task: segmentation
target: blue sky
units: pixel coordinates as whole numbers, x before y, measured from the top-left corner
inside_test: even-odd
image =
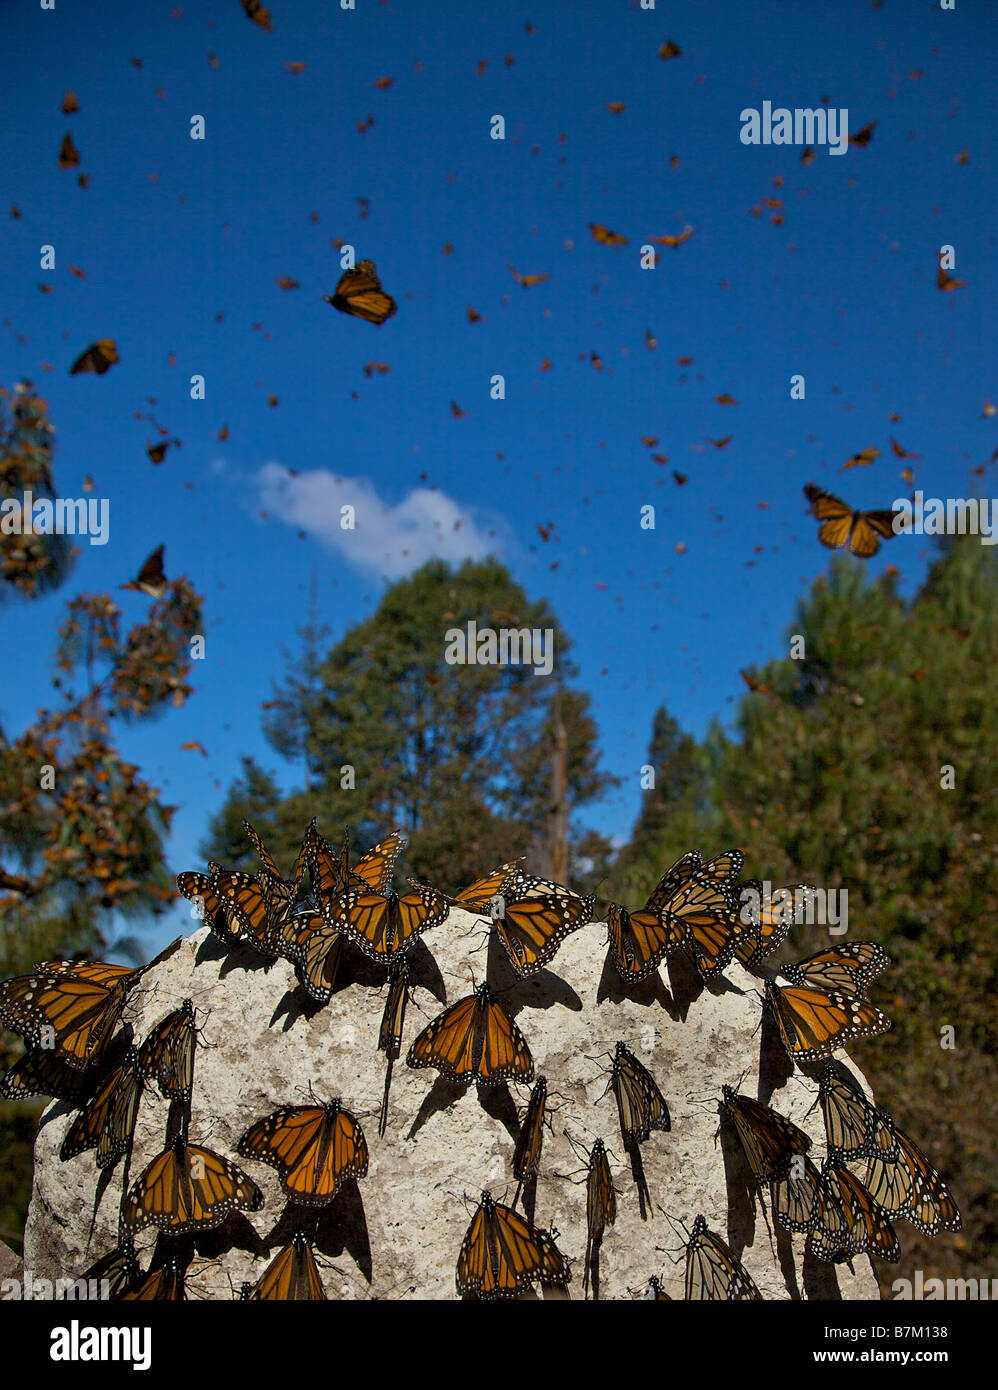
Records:
[[[928,495],[965,496],[992,483],[969,475],[998,445],[995,366],[995,11],[983,0],[946,12],[931,4],[842,0],[826,10],[776,1],[660,4],[651,12],[616,0],[490,5],[358,1],[354,12],[308,0],[272,0],[272,34],[249,22],[237,0],[185,5],[3,2],[0,100],[5,130],[0,383],[33,378],[56,423],[59,493],[79,497],[86,474],[111,505],[111,543],[84,549],[71,586],[32,607],[10,602],[1,615],[18,666],[3,673],[0,720],[12,736],[49,697],[54,623],[73,592],[114,589],[163,541],[168,574],[186,573],[205,598],[208,651],[188,707],[122,736],[121,747],[179,809],[169,851],[172,869],[194,866],[198,841],[246,752],[277,769],[259,718],[316,574],[321,613],[335,637],[373,611],[388,579],[439,549],[439,519],[451,558],[495,552],[532,597],[547,597],[567,630],[600,727],[604,766],[625,781],[583,820],[617,838],[626,835],[639,805],[638,773],[659,703],[699,735],[714,715],[730,722],[743,689],[738,668],[777,656],[798,595],[828,564],[800,490],[811,479],[862,506],[887,506],[906,491],[888,438],[921,455],[915,481]],[[851,131],[876,121],[872,143],[802,165],[797,146],[743,146],[738,113],[753,105],[819,106],[848,107]],[[373,260],[399,312],[380,329],[337,313],[320,296],[340,275],[335,238]],[[896,564],[911,594],[931,553],[923,539],[897,538],[870,565]],[[100,337],[115,337],[122,362],[103,377],[67,375],[75,356]],[[154,429],[137,412],[147,409],[184,444],[154,468],[144,453]],[[937,248],[950,243],[967,288],[943,295],[935,286]],[[690,225],[695,234],[642,271],[639,246]],[[350,539],[335,529],[339,503],[357,496],[367,524]],[[66,130],[79,147],[87,189],[56,160]],[[882,452],[872,467],[837,473],[849,456],[872,445]],[[596,244],[590,221],[627,236],[624,248]],[[506,267],[551,279],[523,291]],[[124,619],[140,617],[147,600],[122,594]],[[206,400],[189,400],[189,377],[205,374]],[[56,270],[39,270],[41,244],[56,246]],[[806,400],[790,401],[789,378],[805,375]],[[505,375],[506,400],[489,399],[492,374]],[[644,503],[657,507],[655,531],[638,527]],[[488,138],[493,114],[506,118],[506,141]],[[205,116],[206,140],[189,139],[191,115]],[[680,59],[656,57],[666,38],[681,46]],[[80,99],[77,115],[60,112],[66,89]],[[193,739],[210,755],[178,751]]]

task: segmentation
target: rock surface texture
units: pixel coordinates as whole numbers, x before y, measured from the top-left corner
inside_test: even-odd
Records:
[[[568,937],[548,970],[517,983],[478,919],[456,910],[409,952],[413,992],[404,1026],[403,1053],[394,1066],[386,1135],[377,1135],[386,1061],[376,1044],[386,995],[383,972],[349,948],[334,997],[324,1009],[309,1003],[287,962],[267,963],[243,946],[228,953],[204,927],[144,977],[131,996],[125,1017],[137,1040],[189,996],[200,1012],[189,1138],[234,1158],[265,1192],[265,1206],[200,1236],[188,1288],[204,1297],[231,1298],[243,1280],[256,1280],[296,1225],[273,1169],[237,1156],[238,1138],[252,1122],[280,1106],[336,1097],[361,1120],[370,1150],[369,1173],[320,1212],[316,1249],[329,1298],[455,1298],[455,1261],[482,1188],[508,1204],[516,1191],[510,1160],[530,1086],[462,1087],[404,1063],[407,1047],[428,1021],[486,977],[522,1030],[555,1107],[536,1186],[534,1216],[573,1263],[569,1290],[538,1290],[541,1298],[582,1297],[587,1187],[565,1129],[587,1153],[597,1135],[607,1144],[617,1193],[617,1223],[605,1233],[599,1257],[599,1297],[629,1299],[656,1274],[671,1297],[683,1297],[683,1232],[699,1214],[733,1247],[767,1299],[879,1297],[868,1258],[834,1266],[804,1255],[804,1239],[773,1226],[766,1189],[765,1214],[747,1190],[740,1155],[718,1132],[717,1102],[725,1082],[774,1106],[813,1137],[812,1157],[820,1164],[825,1140],[813,1082],[795,1073],[762,1012],[757,981],[733,964],[720,984],[707,990],[681,957],[626,996],[606,953],[604,927],[594,922]],[[61,1163],[59,1146],[74,1112],[56,1102],[45,1112],[36,1145],[34,1186],[25,1242],[25,1262],[39,1277],[77,1276],[116,1245],[124,1162],[100,1175],[91,1152]],[[619,1038],[651,1071],[670,1106],[671,1132],[656,1132],[639,1148],[642,1194],[621,1139],[613,1093],[606,1094],[611,1053]],[[169,1105],[149,1084],[142,1095],[127,1179],[129,1185],[164,1144]],[[147,1267],[157,1236],[145,1231],[137,1240],[140,1263]]]

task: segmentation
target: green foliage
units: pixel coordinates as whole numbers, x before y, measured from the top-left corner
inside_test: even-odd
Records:
[[[256,785],[260,820],[278,835],[292,823],[298,840],[312,814],[333,841],[349,825],[355,845],[365,846],[397,826],[411,838],[404,871],[455,887],[471,881],[499,862],[521,854],[545,854],[551,796],[551,754],[556,699],[565,731],[569,811],[597,798],[610,780],[597,769],[596,731],[586,696],[566,686],[574,675],[569,640],[544,601],[530,601],[500,563],[466,562],[456,570],[433,560],[388,590],[374,616],[345,633],[323,662],[318,696],[310,679],[312,636],[306,631],[302,670],[283,684],[282,729],[308,728],[304,742],[312,777],[311,791],[266,805],[267,782],[253,782],[249,765],[213,826],[204,852],[229,864],[246,857],[246,846],[234,844],[234,832],[250,814]],[[555,659],[551,675],[536,675],[529,665],[447,664],[448,630],[465,629],[470,619],[481,627],[552,629]],[[279,752],[299,752],[303,740],[281,736],[275,743]]]
[[[998,835],[994,774],[998,761],[998,708],[993,686],[998,657],[998,568],[993,551],[968,536],[946,546],[914,601],[904,602],[890,576],[868,583],[860,563],[838,559],[801,604],[791,633],[805,637],[804,661],[773,661],[757,677],[769,692],[746,695],[739,713],[737,739],[713,730],[706,744],[713,815],[708,847],[741,846],[752,874],[780,884],[797,879],[848,889],[849,937],[881,941],[895,963],[874,992],[895,1025],[887,1035],[852,1049],[884,1104],[945,1174],[964,1214],[965,1232],[933,1241],[906,1239],[907,1264],[944,1274],[990,1274],[986,1253],[998,1233],[998,1207],[993,1180],[998,1161],[994,1115],[996,1035],[993,1000],[997,980],[993,925],[998,908],[994,850]],[[790,956],[800,956],[828,941],[814,929],[795,932]],[[955,1051],[940,1048],[941,1029],[956,1027]],[[954,768],[955,786],[943,789],[946,766]]]

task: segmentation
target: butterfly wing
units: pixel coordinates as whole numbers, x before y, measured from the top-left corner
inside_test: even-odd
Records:
[[[81,1070],[97,1058],[121,1016],[126,1001],[125,982],[121,977],[109,988],[97,978],[88,978],[85,967],[77,971],[39,973],[10,979],[0,984],[0,1025],[20,1034],[29,1047],[55,1051],[69,1066]],[[126,977],[136,972],[126,971]]]
[[[703,866],[702,854],[697,850],[691,850],[682,855],[665,871],[648,900],[648,908],[660,907],[681,887],[700,872]]]
[[[350,872],[376,893],[385,894],[391,886],[395,863],[407,845],[407,839],[396,829],[387,837],[371,848],[352,868]]]
[[[325,1301],[326,1297],[311,1243],[298,1231],[290,1244],[281,1249],[247,1296],[250,1300],[267,1301]]]
[[[820,1216],[822,1187],[820,1174],[809,1158],[798,1153],[788,1158],[770,1181],[770,1189],[774,1216],[779,1223],[792,1232],[803,1233],[812,1231]]]
[[[611,1078],[611,1086],[617,1103],[621,1132],[625,1145],[635,1142],[640,1143],[647,1140],[653,1130],[670,1131],[671,1121],[666,1102],[652,1075],[622,1043],[617,1043]]]
[[[143,1078],[155,1080],[165,1098],[180,1100],[187,1104],[191,1099],[196,1041],[195,1015],[192,1000],[186,999],[181,1006],[155,1027],[139,1051],[139,1066]]]
[[[514,1150],[512,1165],[514,1175],[519,1182],[538,1171],[543,1143],[543,1127],[546,1107],[547,1087],[546,1079],[542,1076],[537,1078]]]
[[[826,993],[822,990],[810,987],[780,988],[766,981],[766,996],[775,1016],[785,1048],[793,1059],[818,1059],[828,1057],[850,1039],[880,1035],[891,1027],[891,1020],[871,1003],[840,992]]]
[[[662,962],[668,960],[685,939],[685,926],[676,918],[665,915],[657,910],[644,910],[630,912],[616,904],[609,904],[607,923],[612,956],[617,970],[623,980],[637,982],[656,971]]]
[[[844,1162],[877,1157],[892,1158],[898,1153],[892,1122],[869,1102],[851,1075],[829,1059],[825,1064],[819,1087],[819,1102],[824,1121],[829,1155]]]
[[[609,1163],[603,1143],[597,1138],[591,1151],[587,1183],[587,1228],[589,1240],[596,1243],[601,1240],[606,1227],[614,1224],[616,1216],[615,1192]]]
[[[0,1097],[9,1100],[23,1100],[35,1095],[45,1095],[77,1105],[81,1105],[93,1090],[96,1079],[93,1068],[75,1069],[49,1051],[28,1050],[0,1079]]]
[[[685,1296],[687,1300],[710,1301],[720,1300],[727,1301],[760,1300],[761,1295],[753,1280],[724,1241],[710,1231],[703,1216],[698,1214],[687,1246],[685,1281]],[[656,1297],[658,1292],[656,1280]]]
[[[900,1130],[894,1129],[898,1152],[894,1158],[877,1156],[870,1160],[866,1176],[866,1186],[876,1204],[886,1215],[906,1220],[926,1236],[934,1236],[941,1230],[960,1230],[962,1223],[960,1213],[946,1183],[911,1138]]]
[[[123,1206],[121,1221],[125,1232],[134,1233],[151,1225],[176,1236],[213,1228],[221,1224],[237,1209],[256,1211],[263,1205],[263,1194],[253,1181],[230,1160],[202,1146],[178,1144],[158,1154],[135,1181]]]
[[[720,1107],[722,1118],[732,1124],[746,1156],[750,1169],[757,1180],[764,1181],[781,1176],[788,1158],[795,1154],[806,1154],[811,1146],[811,1138],[780,1113],[750,1097],[740,1095],[725,1086]]]
[[[102,1169],[114,1163],[130,1148],[142,1085],[137,1050],[131,1048],[123,1063],[112,1071],[68,1129],[60,1149],[60,1159],[66,1161],[89,1149],[96,1148],[96,1164]]]
[[[820,989],[865,998],[870,983],[889,967],[891,961],[881,946],[872,942],[855,942],[829,948],[818,952],[804,960],[781,967],[781,973],[795,985]]]
[[[333,306],[342,312],[359,317],[375,324],[381,324],[396,312],[397,304],[382,288],[373,261],[365,260],[345,272],[338,283],[333,296],[324,296]]]
[[[555,955],[566,936],[591,919],[596,896],[582,898],[566,889],[559,892],[544,892],[537,896],[536,880],[522,890],[525,895],[506,902],[503,915],[496,920],[496,931],[513,971],[521,978],[531,975],[545,966]]]

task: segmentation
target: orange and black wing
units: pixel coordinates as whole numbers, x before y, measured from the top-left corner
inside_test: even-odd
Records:
[[[383,290],[373,261],[363,260],[342,275],[332,296],[324,295],[324,299],[340,311],[379,325],[385,321],[396,312],[397,305],[393,298]]]
[[[895,1156],[876,1157],[870,1160],[866,1176],[866,1186],[877,1205],[886,1215],[906,1220],[926,1236],[935,1236],[941,1229],[958,1231],[962,1224],[960,1213],[947,1184],[910,1137],[896,1128],[897,1152]]]
[[[704,1216],[698,1214],[686,1249],[685,1296],[687,1300],[708,1301],[736,1301],[761,1299],[761,1295],[753,1280],[724,1241],[708,1229]]]
[[[588,1239],[592,1242],[600,1242],[607,1226],[613,1226],[616,1216],[615,1190],[603,1140],[597,1137],[591,1149],[587,1181],[587,1225]]]
[[[323,1206],[332,1201],[346,1180],[366,1176],[368,1164],[367,1143],[359,1122],[335,1100],[325,1106],[285,1107],[255,1123],[240,1137],[238,1154],[266,1163],[279,1173],[285,1193],[296,1203],[311,1207]]]
[[[798,962],[783,965],[780,972],[794,985],[806,988],[815,987],[830,993],[837,992],[865,999],[870,983],[891,965],[890,958],[878,943],[863,941],[830,947]]]
[[[530,1097],[520,1132],[515,1146],[512,1164],[514,1176],[521,1182],[530,1175],[538,1172],[543,1143],[543,1129],[546,1109],[547,1085],[545,1076],[539,1076]]]
[[[202,1146],[184,1144],[180,1140],[157,1155],[133,1183],[123,1206],[121,1220],[123,1230],[131,1234],[153,1225],[174,1237],[219,1226],[236,1210],[256,1211],[263,1205],[263,1194],[254,1182],[229,1159]]]
[[[96,1147],[96,1164],[101,1169],[111,1165],[130,1148],[143,1083],[137,1050],[131,1047],[122,1064],[109,1074],[67,1131],[60,1149],[60,1158],[65,1161]]]
[[[533,1080],[533,1063],[524,1036],[500,1003],[492,998],[487,985],[482,984],[475,993],[451,1005],[425,1028],[413,1042],[407,1054],[407,1065],[414,1068],[435,1067],[448,1079],[459,1082],[475,1081],[484,1086],[511,1079]]]
[[[822,1186],[818,1220],[811,1233],[811,1250],[820,1258],[834,1262],[852,1258],[856,1254],[866,1253],[889,1262],[898,1262],[901,1252],[900,1243],[890,1222],[875,1202],[866,1186],[842,1163],[829,1159],[823,1167],[821,1175]]]
[[[829,1156],[842,1161],[856,1161],[860,1159],[893,1158],[897,1155],[897,1144],[891,1119],[869,1102],[856,1081],[846,1069],[829,1058],[825,1063],[819,1086],[819,1103],[824,1120]]]
[[[504,910],[495,920],[495,929],[513,970],[522,979],[544,967],[555,955],[566,936],[591,920],[596,896],[582,897],[561,886],[532,878],[525,878],[511,882],[504,895]]]
[[[891,1020],[869,1002],[838,991],[829,993],[811,986],[782,988],[767,980],[766,997],[776,1019],[780,1034],[788,1054],[795,1060],[813,1060],[827,1057],[853,1039],[878,1035],[891,1028]]]
[[[325,1301],[326,1297],[311,1242],[300,1232],[296,1232],[291,1242],[280,1250],[257,1282],[246,1295],[247,1299],[261,1301]]]
[[[781,1175],[790,1156],[807,1154],[811,1146],[811,1138],[780,1113],[752,1098],[738,1094],[729,1087],[724,1086],[720,1106],[721,1117],[732,1125],[745,1153],[750,1169],[757,1180],[771,1180]]]
[[[139,1052],[139,1065],[143,1079],[155,1080],[164,1098],[188,1103],[191,1099],[196,1043],[196,1028],[193,1001],[185,999],[180,1008],[174,1011],[158,1024],[143,1043]]]
[[[621,1133],[625,1145],[646,1142],[653,1130],[670,1131],[671,1121],[667,1104],[654,1078],[621,1041],[616,1046],[610,1083],[617,1103]]]
[[[52,1051],[70,1066],[81,1070],[98,1057],[120,1018],[126,1002],[126,977],[108,986],[95,977],[103,972],[102,963],[96,963],[89,979],[86,965],[71,971],[46,973],[43,965],[36,974],[12,978],[0,984],[0,1025],[20,1034],[29,1047]],[[125,970],[124,977],[134,976],[135,972]]]
[[[457,1263],[456,1280],[459,1295],[486,1300],[512,1298],[546,1273],[551,1276],[553,1261],[547,1246],[527,1220],[511,1208],[493,1202],[486,1190],[464,1238]]]

